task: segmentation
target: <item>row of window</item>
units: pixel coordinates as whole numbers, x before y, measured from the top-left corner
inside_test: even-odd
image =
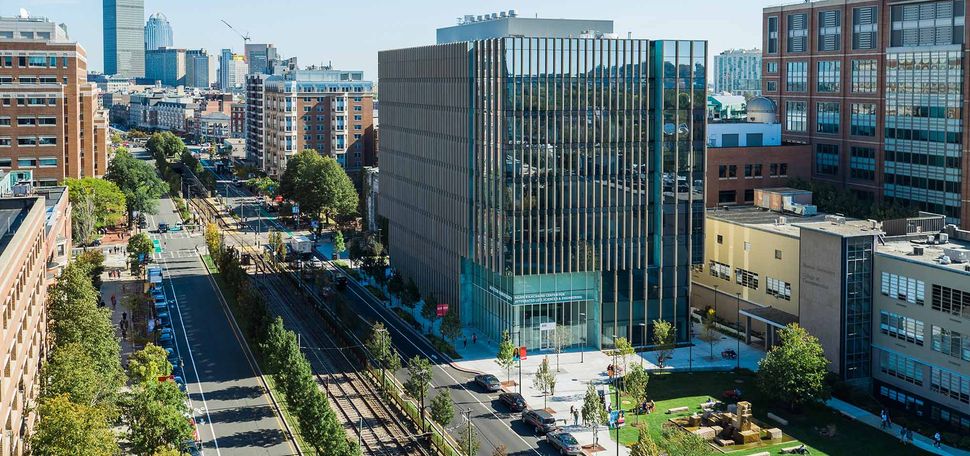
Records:
[[[945,180],[899,174],[892,172],[885,173],[885,183],[911,187],[913,188],[922,189],[959,194],[961,192],[960,187],[961,183]]]
[[[769,163],[768,177],[788,177],[788,163]],[[732,165],[719,165],[718,170],[719,179],[737,179],[738,165],[730,164]],[[763,177],[763,164],[758,163],[756,164],[744,164],[744,178],[758,178]]]
[[[890,352],[880,351],[880,370],[887,375],[893,376],[907,382],[920,386],[923,384],[923,372],[926,365],[919,362],[914,359],[905,356]]]
[[[729,265],[725,264],[712,260],[710,260],[709,269],[711,276],[719,278],[725,280],[730,280],[731,272],[731,268]]]
[[[54,167],[58,166],[58,159],[53,157],[43,157],[39,158],[23,157],[17,159],[17,168],[28,168],[39,167],[41,168]],[[13,158],[4,158],[0,157],[0,168],[11,168],[13,164]]]
[[[907,317],[892,312],[884,311],[880,311],[880,330],[883,334],[921,346],[924,345],[924,324],[922,321]]]
[[[0,67],[5,68],[68,68],[68,57],[61,57],[45,55],[23,55],[17,56],[5,55],[0,58]]]
[[[920,280],[915,279],[896,274],[885,272],[881,272],[881,278],[880,291],[884,295],[918,305],[924,305],[925,295],[925,282]]]
[[[57,84],[61,82],[64,84],[68,84],[68,79],[65,75],[60,82],[56,76],[46,75],[48,76],[18,76],[16,82],[19,84]],[[13,84],[14,82],[13,76],[7,75],[0,75],[0,85],[7,84]]]
[[[22,107],[26,106],[30,107],[37,106],[57,106],[57,98],[51,97],[29,97],[21,96],[16,98],[8,97],[0,98],[0,103],[4,107],[10,107],[15,103],[17,107]]]
[[[850,91],[854,93],[875,93],[878,87],[877,60],[865,59],[851,61]],[[820,93],[838,93],[842,91],[841,80],[841,61],[834,61],[825,60],[816,62],[816,91]],[[785,90],[789,92],[806,92],[808,88],[808,62],[802,61],[788,61],[786,67]]]
[[[20,136],[16,138],[17,146],[25,147],[40,146],[53,146],[57,144],[57,136]],[[12,137],[0,137],[0,147],[10,147],[15,143]]]
[[[970,361],[970,338],[957,332],[933,325],[931,331],[931,350],[966,361]]]
[[[57,117],[53,116],[41,116],[37,117],[29,116],[17,116],[17,126],[20,127],[43,126],[53,126],[57,124]],[[0,119],[0,127],[8,127],[12,125],[12,118],[8,116],[2,116]]]
[[[759,274],[740,268],[736,268],[735,273],[736,283],[745,287],[752,289],[757,290],[759,286]]]
[[[933,285],[932,290],[932,309],[958,316],[965,318],[970,318],[970,292],[951,288],[939,285]]]
[[[791,284],[787,282],[767,276],[767,281],[766,294],[788,301],[791,301]]]
[[[865,50],[876,49],[878,42],[878,8],[874,6],[852,8],[852,41],[851,45],[853,50]],[[821,52],[841,51],[843,23],[841,9],[818,11],[817,21],[816,50]],[[809,23],[808,13],[802,12],[786,15],[786,52],[791,53],[799,53],[808,51]],[[770,16],[767,20],[767,26],[766,47],[769,54],[778,53],[779,21],[779,16]]]
[[[906,163],[940,167],[957,168],[961,167],[962,161],[960,157],[945,157],[941,155],[932,155],[924,153],[906,152],[887,150],[885,153],[885,160]]]
[[[970,404],[970,377],[966,377],[944,370],[933,368],[931,370],[931,390],[945,396]]]

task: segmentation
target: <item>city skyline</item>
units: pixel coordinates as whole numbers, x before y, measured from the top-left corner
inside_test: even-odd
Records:
[[[626,37],[628,32],[635,38],[662,39],[704,39],[710,42],[710,56],[727,49],[761,47],[760,11],[763,7],[778,4],[776,0],[743,0],[722,3],[699,0],[683,0],[675,11],[661,11],[617,0],[606,0],[593,11],[581,4],[562,4],[548,0],[483,7],[477,4],[436,1],[422,1],[419,6],[380,1],[370,9],[368,29],[381,33],[359,33],[360,24],[353,21],[336,21],[331,24],[333,32],[328,36],[354,36],[353,47],[343,43],[327,46],[296,31],[313,30],[322,16],[313,14],[269,15],[260,8],[239,8],[238,4],[220,0],[202,3],[179,0],[167,1],[145,0],[145,21],[152,13],[161,12],[167,16],[175,32],[175,47],[203,49],[215,54],[225,47],[243,53],[243,39],[219,21],[224,19],[243,34],[249,33],[253,43],[274,43],[284,58],[298,56],[301,66],[332,63],[336,68],[363,70],[368,78],[376,78],[378,51],[433,43],[436,28],[454,25],[457,18],[466,14],[481,14],[514,9],[523,17],[594,19],[613,19],[618,36]],[[101,2],[94,0],[26,0],[16,4],[6,4],[0,8],[0,16],[14,16],[22,6],[33,16],[43,16],[67,25],[71,39],[79,42],[88,51],[89,69],[96,71],[104,71]],[[287,10],[296,11],[314,5],[304,0],[286,0]],[[699,32],[693,36],[686,36],[687,24]]]

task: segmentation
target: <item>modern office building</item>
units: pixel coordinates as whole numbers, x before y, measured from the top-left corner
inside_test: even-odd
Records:
[[[962,100],[968,96],[963,57],[968,39],[965,23],[965,0],[912,1],[820,0],[764,8],[763,92],[778,104],[786,141],[809,143],[813,150],[813,178],[844,187],[866,198],[884,198],[922,210],[947,215],[947,221],[968,228],[970,222],[970,161],[962,157],[967,146],[963,126],[970,118],[970,110],[962,109]]]
[[[265,163],[266,139],[264,110],[265,102],[265,82],[269,75],[261,74],[249,74],[246,78],[246,91],[245,95],[246,101],[245,123],[246,153],[246,160],[258,169],[265,170],[264,163]]]
[[[606,38],[592,33],[577,33],[575,38],[556,37],[558,30],[536,30],[524,36],[508,36],[504,26],[490,31],[478,21],[440,30],[437,37],[467,36],[476,40],[386,51],[379,53],[381,104],[381,173],[380,212],[388,218],[391,265],[427,294],[460,309],[461,320],[494,340],[508,329],[517,343],[532,348],[549,348],[555,326],[567,327],[570,346],[612,346],[616,335],[630,338],[638,346],[649,340],[654,319],[673,321],[680,341],[688,339],[689,266],[703,260],[703,198],[707,43],[703,41],[660,41]],[[511,24],[518,21],[499,18],[495,24]]]
[[[145,27],[144,0],[103,0],[103,36],[104,58],[104,73],[110,75],[119,75],[130,78],[139,78],[145,76]]]
[[[250,73],[273,74],[274,70],[274,62],[279,62],[279,58],[276,47],[271,44],[264,44],[246,43],[244,50]]]
[[[64,27],[42,18],[0,18],[0,126],[0,170],[32,170],[36,186],[53,186],[65,178],[100,177],[107,171],[107,120],[99,105],[97,85],[87,81],[87,64],[85,48],[74,42],[70,42]]]
[[[732,49],[713,56],[713,75],[714,91],[718,93],[728,93],[749,98],[761,95],[762,50],[756,49]]]
[[[243,55],[234,53],[229,49],[222,49],[220,56],[219,69],[219,86],[222,91],[227,92],[238,92],[244,90],[246,77],[248,70],[248,66]]]
[[[368,159],[374,156],[373,143],[373,82],[363,80],[363,72],[337,70],[328,67],[289,71],[281,75],[268,76],[263,82],[263,141],[254,141],[253,147],[264,147],[263,151],[255,150],[252,155],[262,157],[262,171],[271,176],[280,176],[285,169],[287,158],[304,149],[313,149],[324,155],[333,157],[349,172],[370,164]]]
[[[157,12],[150,16],[145,26],[144,31],[145,50],[150,51],[165,47],[170,48],[174,47],[173,32],[171,25],[165,15],[160,12]]]
[[[198,50],[187,50],[185,53],[185,86],[189,87],[202,88],[208,89],[218,81],[218,57],[210,54],[203,48]]]
[[[518,16],[514,10],[510,10],[480,15],[464,15],[459,21],[457,25],[436,29],[437,44],[443,44],[501,37],[521,36],[532,37],[588,37],[605,34],[609,35],[613,33],[613,21],[609,20],[568,19],[548,18],[531,18]]]
[[[29,182],[34,179],[29,171],[2,174],[3,196],[0,200],[3,241],[0,246],[0,298],[5,304],[0,316],[2,327],[0,333],[0,432],[0,454],[15,456],[27,454],[27,440],[36,422],[36,403],[40,389],[40,366],[47,353],[47,328],[46,309],[48,288],[66,264],[71,254],[71,211],[66,188],[58,187],[24,194],[25,186],[16,185],[22,180]],[[11,183],[20,197],[12,197]]]
[[[146,51],[145,56],[146,65],[145,68],[145,78],[151,81],[154,81],[165,86],[174,87],[186,85],[186,49],[170,48],[163,47],[153,50]]]
[[[775,104],[766,98],[757,97],[750,99],[745,110],[744,118],[738,119],[724,114],[723,110],[718,109],[723,120],[715,120],[709,117],[707,130],[706,207],[753,203],[756,189],[784,187],[791,178],[811,179],[811,148],[804,144],[783,143],[781,125],[777,122]],[[711,97],[708,97],[708,113],[711,114]],[[724,104],[716,104],[720,109]]]

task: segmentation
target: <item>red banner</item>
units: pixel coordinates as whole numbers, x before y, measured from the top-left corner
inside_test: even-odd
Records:
[[[444,317],[447,313],[449,308],[449,304],[445,303],[439,303],[438,305],[437,303],[436,313],[438,317]]]
[[[527,358],[527,350],[525,346],[521,346],[523,347],[519,347],[519,356],[520,360],[526,360]]]

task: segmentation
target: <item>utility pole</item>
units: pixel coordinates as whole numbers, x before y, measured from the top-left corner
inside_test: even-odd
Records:
[[[466,453],[470,453],[471,446],[470,441],[471,443],[471,438],[472,426],[470,418],[471,409],[465,409],[463,413],[466,419],[466,427],[467,425],[465,440],[468,447],[463,449]]]

